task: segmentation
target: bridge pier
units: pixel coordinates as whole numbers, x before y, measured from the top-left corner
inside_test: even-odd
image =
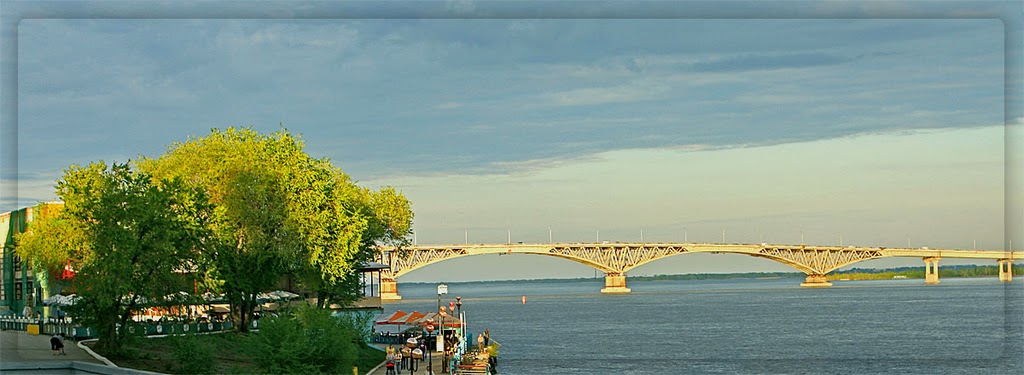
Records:
[[[806,278],[804,283],[799,284],[801,287],[814,288],[831,287],[833,284],[827,281],[826,275],[816,274],[809,274]]]
[[[1012,259],[998,259],[999,269],[999,281],[1004,282],[1012,282],[1012,269],[1013,263]]]
[[[940,258],[936,257],[923,258],[926,265],[925,282],[927,284],[939,284],[939,267],[938,265]]]
[[[603,293],[615,294],[630,293],[632,290],[626,287],[626,275],[623,273],[606,273],[605,286],[601,291]]]
[[[397,287],[397,282],[394,280],[383,279],[383,277],[380,281],[380,297],[382,301],[400,300],[403,298],[398,294]]]

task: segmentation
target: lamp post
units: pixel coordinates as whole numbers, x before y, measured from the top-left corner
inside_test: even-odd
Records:
[[[444,317],[445,313],[442,309],[441,300],[441,294],[448,294],[448,286],[445,284],[439,284],[437,288],[438,300],[438,314],[441,316],[440,335],[435,335],[435,350],[444,351],[443,341],[444,323]],[[439,337],[442,340],[438,340]]]
[[[441,315],[441,324],[439,333],[438,337],[439,341],[443,343],[445,340],[444,329],[444,325],[445,317],[447,313],[443,310],[440,310],[439,314]],[[442,349],[443,357],[442,367],[441,372],[443,373],[447,372],[447,348],[439,344]]]
[[[462,342],[465,342],[465,334],[466,334],[464,326],[464,322],[462,322],[461,307],[462,303],[461,300],[461,296],[456,296],[457,316],[459,320],[459,326],[461,334],[460,336],[462,337]]]
[[[432,351],[428,346],[427,350],[428,361],[426,369],[427,373],[432,373]],[[429,338],[434,329],[434,320],[428,318],[426,322],[427,324],[425,328]]]

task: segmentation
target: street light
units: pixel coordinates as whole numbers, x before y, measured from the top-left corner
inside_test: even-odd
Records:
[[[438,300],[438,312],[441,317],[441,321],[440,332],[443,337],[444,325],[444,312],[441,305],[441,294],[448,294],[448,286],[445,284],[439,284],[437,288]],[[435,350],[444,351],[443,340],[437,340],[437,337],[435,335]]]
[[[441,310],[441,295],[443,294],[447,294],[448,292],[448,288],[446,284],[440,284],[437,286],[438,304],[438,312],[442,311]]]
[[[464,322],[462,322],[461,307],[462,303],[461,300],[461,296],[456,296],[457,316],[459,320],[459,326],[461,334],[462,340],[464,343],[465,341],[465,334]]]
[[[434,324],[433,326],[434,321],[432,318],[428,318],[426,321],[427,324],[425,328],[428,334],[428,338],[431,336],[429,336],[434,330]],[[432,373],[432,351],[428,346],[427,351],[428,360],[427,369],[428,373]]]
[[[442,350],[443,358],[441,373],[447,372],[447,351],[443,344],[439,344],[445,342],[444,329],[444,324],[446,313],[444,310],[440,310],[441,320],[440,333],[437,338],[439,343],[438,345]]]

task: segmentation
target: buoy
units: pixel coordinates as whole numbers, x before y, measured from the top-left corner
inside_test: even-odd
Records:
[[[522,296],[522,304],[526,304],[526,298],[525,296],[526,295]]]

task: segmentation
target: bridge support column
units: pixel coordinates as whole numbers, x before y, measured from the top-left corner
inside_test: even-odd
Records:
[[[936,257],[931,257],[927,258],[923,258],[926,265],[925,282],[927,284],[939,284],[939,267],[938,265],[940,258]]]
[[[394,280],[383,279],[383,277],[380,281],[380,296],[382,301],[395,300],[400,300],[403,298],[398,294],[397,287],[397,282]]]
[[[632,290],[626,287],[626,275],[623,273],[606,273],[605,284],[605,288],[601,289],[601,293],[609,293],[613,294],[620,293],[630,293]]]
[[[1011,259],[998,259],[999,271],[999,281],[1004,282],[1012,282],[1012,269],[1013,263]]]
[[[826,275],[815,274],[811,274],[806,277],[805,282],[800,284],[801,287],[816,288],[827,287],[831,287],[833,284],[827,281]]]

